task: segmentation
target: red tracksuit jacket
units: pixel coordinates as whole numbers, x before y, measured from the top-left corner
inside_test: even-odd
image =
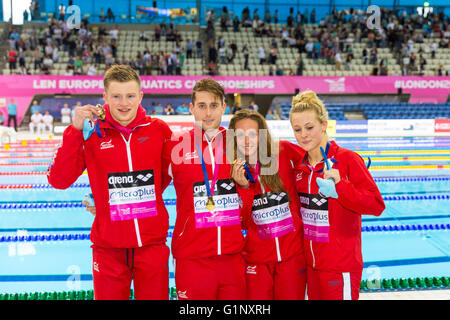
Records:
[[[239,209],[239,198],[235,184],[230,175],[230,166],[226,161],[226,130],[221,127],[216,135],[209,140],[203,131],[197,128],[183,134],[178,142],[172,142],[172,160],[170,170],[177,196],[177,216],[172,241],[172,253],[175,259],[203,258],[226,254],[232,254],[241,252],[244,243],[241,228],[241,219]],[[215,213],[210,213],[205,206],[207,195],[201,161],[194,137],[195,133],[198,135],[197,140],[202,152],[210,185],[213,177],[213,162],[215,169],[218,165],[217,180],[214,189]]]
[[[245,241],[245,245],[243,254],[248,264],[252,264],[278,262],[284,261],[295,255],[303,255],[303,228],[300,216],[300,205],[295,186],[295,181],[294,168],[299,165],[306,151],[295,145],[286,141],[280,141],[279,162],[278,172],[287,193],[277,193],[273,194],[283,197],[279,201],[269,193],[267,197],[262,197],[263,192],[259,180],[254,183],[250,183],[250,187],[246,189],[238,186],[238,190],[243,202],[242,210],[243,222],[243,229],[248,229]],[[284,215],[270,208],[270,205],[276,205],[279,210],[286,209]],[[264,186],[265,192],[272,191],[266,186]],[[251,172],[255,176],[254,168],[250,168]],[[277,218],[273,217],[278,214]],[[289,202],[287,195],[289,195]]]
[[[121,248],[128,248],[139,247],[159,243],[165,243],[169,226],[168,215],[162,196],[164,190],[170,182],[170,178],[167,174],[168,160],[169,155],[163,155],[163,146],[171,137],[171,131],[166,123],[158,119],[146,116],[144,109],[140,105],[135,119],[126,127],[135,130],[130,134],[122,133],[116,128],[119,124],[111,118],[108,105],[105,106],[107,120],[100,124],[100,128],[105,137],[101,138],[94,132],[88,140],[84,140],[82,132],[71,125],[64,131],[62,144],[57,151],[47,173],[48,182],[57,189],[65,189],[72,185],[83,172],[87,168],[91,188],[96,207],[96,214],[91,231],[91,240],[94,244],[102,247]],[[163,156],[168,156],[164,161]]]
[[[304,229],[304,243],[306,260],[308,265],[317,270],[340,272],[353,272],[362,271],[363,265],[361,247],[361,215],[365,214],[379,216],[385,208],[382,197],[362,158],[357,153],[340,147],[332,140],[330,147],[328,157],[337,161],[332,167],[339,171],[341,179],[336,185],[338,198],[325,198],[319,195],[316,177],[323,177],[323,172],[318,173],[323,167],[323,161],[317,164],[313,171],[306,165],[308,159],[306,155],[296,174],[296,185],[300,200],[302,218]]]

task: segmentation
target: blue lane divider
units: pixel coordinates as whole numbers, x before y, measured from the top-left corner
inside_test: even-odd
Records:
[[[41,202],[43,203],[30,202],[28,203],[24,202],[22,203],[0,203],[0,210],[17,209],[46,209],[69,208],[84,208],[85,206],[80,202]],[[176,199],[168,199],[164,201],[165,205],[176,205]]]
[[[376,182],[414,182],[421,181],[419,182],[430,181],[449,181],[450,177],[444,176],[442,177],[378,177],[374,178],[375,183]]]
[[[62,234],[40,235],[17,236],[17,235],[0,236],[0,242],[26,242],[49,241],[60,241],[83,240],[90,240],[90,234],[86,233],[81,233],[79,234]],[[380,226],[382,225],[370,226],[363,226],[361,230],[363,232],[385,232],[389,231],[393,232],[398,231],[417,231],[440,230],[450,230],[450,223],[446,224],[427,224],[405,225],[388,225]],[[173,233],[172,231],[168,231],[168,238],[172,237]]]
[[[363,226],[361,229],[362,232],[372,232],[395,231],[417,231],[440,230],[450,230],[450,223],[445,224],[443,223],[441,224],[416,224],[394,225],[386,225],[380,226],[382,225]]]
[[[6,185],[2,185],[3,189],[13,190],[18,189],[43,189],[54,188],[49,184],[18,184],[12,185],[4,184]],[[90,188],[90,184],[88,183],[75,183],[68,188]],[[172,182],[168,185],[173,186]],[[11,186],[8,189],[7,186]]]
[[[414,182],[435,181],[450,181],[450,176],[443,176],[441,177],[374,177],[374,182]],[[31,188],[35,188],[39,189],[46,188],[54,188],[49,184],[20,184],[16,185],[10,185],[15,187],[10,189]],[[90,188],[90,183],[75,183],[69,188]],[[169,185],[173,185],[172,181]],[[3,185],[6,186],[8,185]]]
[[[388,201],[393,201],[412,200],[441,200],[450,199],[450,195],[397,195],[393,196],[387,196],[383,197],[383,200]]]

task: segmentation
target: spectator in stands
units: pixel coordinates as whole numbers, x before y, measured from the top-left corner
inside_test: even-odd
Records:
[[[307,54],[307,58],[310,59],[314,58],[313,57],[314,44],[311,39],[308,39],[307,44],[306,42],[305,49]]]
[[[225,64],[227,63],[226,56],[226,48],[223,46],[219,48],[219,56],[220,62],[221,64]]]
[[[226,53],[225,51],[227,63],[232,63],[232,62],[234,58],[234,54],[231,43],[226,49]]]
[[[436,69],[436,75],[439,76],[443,76],[444,74],[444,68],[442,64],[440,64]]]
[[[189,115],[190,113],[190,111],[189,107],[187,107],[186,103],[181,103],[181,105],[177,106],[176,109],[175,108],[177,114],[182,115]]]
[[[41,113],[40,112],[36,110],[33,115],[32,115],[30,120],[29,127],[30,133],[35,133],[35,128],[37,132],[37,134],[41,134],[43,130],[44,125],[43,121],[43,117]]]
[[[43,65],[47,67],[49,71],[50,70],[51,70],[53,66],[53,62],[54,63],[52,58],[50,58],[52,57],[47,55],[44,59],[43,61]]]
[[[64,124],[70,124],[71,122],[71,113],[72,113],[67,103],[66,102],[63,106],[63,107],[61,110],[61,122]]]
[[[248,105],[248,109],[249,109],[257,111],[259,110],[259,107],[254,100],[251,100],[249,107]]]
[[[36,110],[37,111],[40,113],[41,111],[41,106],[39,105],[37,100],[33,100],[33,102],[31,108],[31,114],[34,114]]]
[[[66,76],[70,76],[74,75],[74,69],[69,67],[70,66],[67,66],[65,71],[63,75]]]
[[[377,64],[377,53],[378,55],[377,49],[375,45],[373,45],[370,53],[370,64],[374,65]]]
[[[91,64],[88,70],[87,75],[92,76],[98,75],[97,74],[97,70],[94,64]]]
[[[160,115],[162,115],[164,111],[164,109],[161,104],[162,103],[158,103],[157,106],[154,107],[153,114]]]
[[[269,59],[269,63],[273,65],[273,64],[277,64],[276,63],[278,52],[278,50],[276,46],[272,45],[271,50],[270,48]]]
[[[241,110],[241,107],[238,102],[235,102],[233,105],[232,110],[231,108],[231,113],[234,114],[240,110]]]
[[[409,63],[411,71],[416,71],[417,67],[416,69],[416,63],[415,63],[417,58],[416,57],[414,53],[415,52],[412,52],[409,58],[410,64]]]
[[[78,55],[75,60],[74,63],[74,74],[78,73],[79,74],[83,73],[81,72],[83,65],[83,61],[80,55]]]
[[[274,24],[278,24],[278,9],[276,9],[273,15],[273,20]]]
[[[115,17],[110,7],[109,9],[108,7],[107,12],[107,16],[106,18],[110,24],[112,20],[113,22],[115,21]]]
[[[420,53],[419,58],[420,71],[423,72],[425,68],[425,66],[427,63],[426,59],[422,56],[422,53],[421,55]]]
[[[348,53],[346,53],[345,58],[345,63],[344,61],[345,66],[345,70],[350,71],[351,69],[352,56]]]
[[[243,45],[242,52],[244,56],[244,70],[250,70],[248,66],[249,56],[249,52],[248,45],[247,43]]]
[[[99,17],[101,22],[105,22],[106,18],[104,11],[104,10],[102,7],[100,10]]]
[[[282,76],[283,74],[283,69],[278,65],[276,65],[276,69],[275,74],[278,76]]]
[[[266,55],[264,46],[261,42],[261,44],[258,49],[258,57],[260,62],[260,66],[261,65],[265,63],[265,57]]]
[[[4,126],[5,124],[5,118],[2,112],[0,112],[0,126]]]
[[[233,21],[233,32],[239,32],[240,30],[240,22],[238,17],[236,15]]]
[[[13,99],[11,99],[9,104],[7,105],[8,119],[8,128],[10,125],[11,121],[13,121],[14,127],[14,128],[17,132],[17,105],[15,104]]]
[[[280,120],[280,116],[273,110],[271,109],[273,108],[269,108],[267,113],[265,117],[268,120]]]
[[[13,48],[11,48],[8,53],[9,68],[12,74],[14,71],[15,73],[16,67],[17,53],[15,49]]]
[[[368,49],[366,46],[362,51],[363,64],[366,65],[368,60]]]
[[[171,105],[170,102],[164,109],[164,114],[167,115],[175,115],[175,111]]]
[[[43,59],[43,55],[41,51],[37,48],[35,48],[32,55],[34,62],[34,68],[35,72],[36,70],[41,68]]]
[[[432,42],[430,45],[431,53],[431,58],[434,59],[435,57],[436,52],[437,48],[437,46],[436,42]]]
[[[42,120],[43,122],[43,129],[42,127],[43,132],[52,133],[53,131],[53,120],[54,122],[53,116],[49,114],[49,111],[46,111],[44,115]]]
[[[192,58],[192,54],[194,47],[194,43],[189,39],[187,39],[186,48],[186,59],[190,59]]]
[[[203,57],[202,42],[200,38],[196,41],[196,58],[201,58]]]
[[[336,70],[340,70],[342,62],[342,59],[341,54],[339,49],[338,49],[335,54],[334,58],[335,66]]]
[[[55,45],[53,46],[52,59],[54,63],[58,63],[59,57],[59,50],[57,46]]]
[[[120,31],[118,25],[115,25],[114,28],[109,31],[110,39],[112,40],[116,40],[116,41],[118,40],[120,35]]]
[[[160,24],[156,23],[158,24],[155,24],[154,29],[154,33],[153,40],[156,41],[160,41],[161,33],[161,28]]]
[[[272,66],[271,65],[269,66],[268,75],[270,76],[274,76],[274,71]]]
[[[18,57],[19,63],[19,67],[22,66],[22,67],[26,67],[26,57],[25,53],[21,47],[19,50]]]
[[[300,54],[299,57],[298,57],[296,62],[297,70],[296,74],[297,76],[301,76],[303,75],[304,63],[302,58]]]

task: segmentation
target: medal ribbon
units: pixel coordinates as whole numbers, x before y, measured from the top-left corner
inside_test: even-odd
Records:
[[[204,179],[207,193],[208,197],[212,197],[214,192],[215,186],[215,184],[217,180],[219,168],[219,160],[222,154],[222,150],[218,150],[217,152],[216,161],[214,168],[213,174],[213,178],[211,182],[211,187],[210,185],[204,158],[202,152],[201,148],[197,142],[196,141],[196,146],[201,162]]]
[[[310,170],[316,172],[316,173],[320,173],[324,170],[322,169],[318,170],[314,170],[314,167],[313,167],[309,164],[306,163],[306,160],[308,155],[306,153],[305,156],[302,162],[302,164],[305,164]],[[331,145],[330,142],[327,142],[326,148],[324,153],[322,153],[325,158],[328,154],[330,146]],[[325,162],[324,166],[326,164],[328,168],[328,164]]]

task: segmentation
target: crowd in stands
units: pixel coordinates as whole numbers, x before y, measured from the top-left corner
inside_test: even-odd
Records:
[[[434,38],[426,50],[431,53],[431,59],[434,59],[437,48],[450,48],[449,20],[442,12],[430,13],[425,17],[417,14],[408,15],[405,10],[400,12],[381,7],[380,27],[370,29],[367,25],[368,15],[364,12],[352,9],[339,11],[333,10],[331,14],[317,21],[314,8],[310,13],[297,11],[296,15],[291,7],[286,25],[278,25],[278,10],[265,12],[264,16],[260,16],[257,9],[251,15],[248,6],[243,10],[240,19],[229,12],[224,6],[218,20],[221,31],[239,32],[243,28],[251,29],[255,37],[267,38],[267,45],[262,45],[254,52],[246,45],[239,49],[235,42],[228,43],[221,37],[216,37],[215,24],[217,20],[216,14],[211,10],[207,13],[206,42],[207,58],[205,72],[211,75],[218,74],[218,64],[231,63],[239,52],[244,58],[243,70],[249,70],[249,58],[254,56],[259,59],[260,64],[271,64],[269,75],[303,75],[304,63],[300,56],[290,70],[284,70],[277,64],[278,48],[294,48],[316,63],[333,64],[337,70],[350,70],[355,55],[353,44],[365,41],[366,46],[362,51],[362,58],[365,64],[373,65],[372,75],[387,75],[389,68],[387,59],[380,58],[378,52],[379,48],[388,48],[394,53],[403,75],[423,71],[427,62],[420,52],[418,58],[414,52],[414,46],[423,43],[425,38]],[[105,63],[105,70],[114,64],[129,64],[143,75],[151,74],[151,70],[156,70],[159,75],[179,75],[187,60],[194,56],[203,58],[203,45],[201,39],[187,39],[185,47],[180,46],[181,36],[173,24],[156,24],[152,36],[147,35],[143,30],[139,36],[139,41],[172,41],[174,45],[171,53],[163,52],[151,52],[148,48],[143,52],[136,52],[136,57],[129,60],[123,56],[117,56],[118,39],[121,33],[117,24],[108,32],[103,24],[98,27],[98,33],[93,33],[87,17],[82,18],[80,29],[70,29],[63,15],[58,18],[49,17],[47,28],[32,28],[30,32],[20,36],[12,25],[8,35],[10,47],[8,57],[11,73],[29,74],[32,67],[36,74],[51,74],[53,64],[60,62],[60,51],[67,51],[69,56],[65,75],[97,75],[97,65]],[[437,75],[449,74],[448,66],[440,66],[435,71]],[[114,22],[114,15],[110,8],[102,21]],[[308,23],[315,24],[310,34],[306,34],[304,25]],[[33,66],[27,66],[24,59],[28,55],[33,57]]]
[[[389,48],[395,55],[404,75],[417,71],[423,71],[427,60],[420,53],[419,58],[414,55],[414,44],[423,44],[425,38],[434,38],[426,50],[431,53],[431,58],[435,59],[436,48],[450,48],[450,38],[449,19],[445,17],[442,11],[438,13],[429,13],[426,17],[416,14],[408,15],[405,10],[399,12],[385,8],[381,8],[380,25],[375,28],[369,28],[367,23],[369,16],[364,12],[352,9],[339,11],[333,10],[332,14],[316,22],[315,9],[309,13],[302,14],[299,10],[295,16],[292,7],[286,24],[278,31],[272,23],[278,23],[278,9],[272,14],[268,10],[262,18],[255,9],[252,18],[248,6],[243,10],[240,21],[237,17],[232,18],[225,6],[219,16],[220,26],[220,31],[227,32],[229,28],[234,32],[239,32],[241,28],[251,28],[253,33],[254,37],[267,38],[267,47],[263,44],[258,47],[257,52],[250,52],[246,44],[241,48],[237,48],[234,43],[228,44],[219,36],[214,43],[212,40],[208,42],[210,64],[216,69],[216,63],[226,64],[233,60],[239,50],[244,54],[244,62],[243,69],[248,70],[249,55],[257,55],[260,64],[270,64],[269,75],[303,75],[304,63],[299,55],[295,66],[287,72],[281,69],[277,62],[278,49],[289,47],[297,49],[299,53],[305,53],[308,59],[313,59],[314,63],[322,62],[335,65],[336,70],[349,70],[355,55],[353,48],[354,43],[366,42],[366,46],[362,51],[362,58],[365,64],[373,65],[372,75],[388,75],[388,59],[379,58],[378,49],[383,48]],[[214,39],[215,32],[214,27],[216,19],[215,14],[211,13],[207,16],[207,35],[209,39]],[[310,34],[306,34],[304,25],[308,23],[316,24]],[[450,70],[444,70],[441,65],[436,71],[436,75],[449,74]]]
[[[120,32],[118,24],[108,31],[104,26],[99,26],[95,36],[86,17],[81,22],[80,29],[70,28],[65,20],[49,17],[47,28],[33,27],[28,31],[19,35],[14,26],[10,26],[8,34],[9,48],[7,55],[11,74],[31,74],[31,68],[34,74],[51,74],[55,63],[67,63],[65,75],[96,75],[98,66],[105,63],[105,71],[114,64],[128,64],[142,75],[150,75],[153,69],[160,75],[179,75],[186,59],[202,56],[202,40],[187,40],[186,48],[180,48],[181,36],[172,23],[168,25],[163,23],[155,26],[153,37],[149,37],[143,30],[139,36],[139,41],[164,41],[162,37],[174,43],[173,50],[170,54],[163,52],[152,52],[147,48],[142,52],[137,51],[135,58],[127,59],[124,55],[120,56],[117,53]],[[62,51],[68,52],[68,61],[61,61],[60,56]],[[26,65],[26,56],[32,56],[33,65]]]

